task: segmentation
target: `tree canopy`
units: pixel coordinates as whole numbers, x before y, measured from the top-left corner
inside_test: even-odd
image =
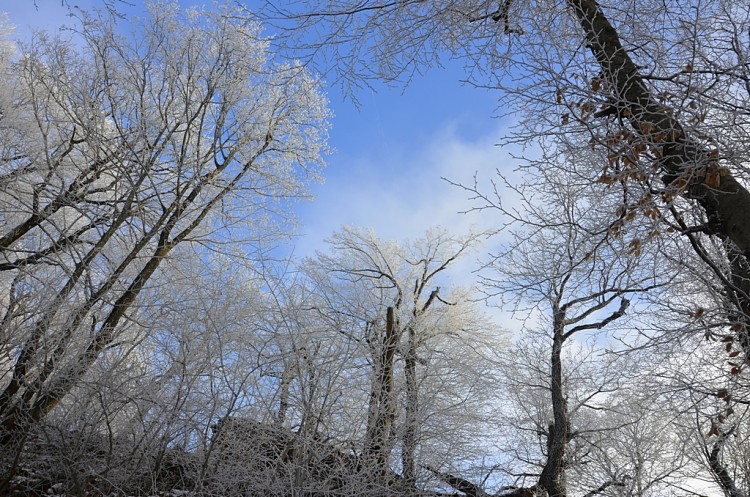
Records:
[[[21,495],[453,495],[513,497],[650,497],[673,495],[747,497],[750,490],[750,382],[750,193],[748,189],[750,70],[750,7],[728,0],[599,2],[592,0],[299,1],[248,9],[240,5],[182,11],[177,4],[155,3],[140,22],[118,17],[116,1],[104,15],[80,13],[73,42],[39,34],[0,60],[0,306],[0,471],[0,492]],[[304,260],[279,260],[252,245],[285,233],[285,201],[307,195],[306,182],[316,179],[325,153],[329,114],[316,72],[341,83],[352,98],[375,80],[403,83],[447,58],[463,60],[469,83],[497,90],[500,108],[518,119],[514,130],[499,141],[533,146],[515,182],[502,176],[457,185],[478,210],[497,221],[491,232],[461,234],[434,227],[412,241],[383,240],[365,227],[345,227],[332,234],[325,249]],[[524,321],[512,335],[487,317],[485,302],[511,312]],[[463,287],[448,277],[474,257],[480,285]]]

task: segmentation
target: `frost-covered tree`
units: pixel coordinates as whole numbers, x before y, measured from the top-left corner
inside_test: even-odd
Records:
[[[491,326],[472,300],[472,293],[449,287],[444,275],[477,240],[477,236],[457,237],[440,230],[429,230],[424,238],[401,244],[379,240],[372,232],[353,228],[346,228],[330,237],[330,250],[306,262],[305,271],[322,298],[318,310],[340,334],[339,339],[357,344],[359,351],[359,367],[366,371],[365,404],[360,406],[363,420],[359,453],[371,471],[383,475],[393,468],[410,484],[431,476],[422,466],[436,467],[481,459],[481,431],[491,429],[486,416],[493,396],[494,364],[504,342],[503,333]]]
[[[659,288],[668,282],[649,270],[653,254],[620,233],[610,221],[613,212],[620,207],[617,195],[595,195],[588,193],[586,184],[567,184],[557,173],[543,171],[528,172],[522,185],[515,189],[521,203],[511,208],[505,207],[498,193],[471,189],[480,209],[490,209],[508,221],[505,245],[485,266],[484,282],[487,295],[525,317],[526,323],[505,365],[504,428],[506,435],[502,443],[510,477],[517,476],[522,485],[511,479],[510,484],[545,495],[564,496],[574,491],[592,491],[578,482],[569,482],[565,476],[577,466],[591,463],[587,458],[591,437],[600,430],[614,430],[616,426],[589,426],[590,413],[602,409],[629,376],[624,364],[602,355],[612,331],[633,322],[633,316],[644,312],[638,300],[641,295]],[[595,487],[624,484],[619,480],[594,482]]]
[[[278,24],[281,44],[328,69],[351,91],[374,80],[403,81],[448,57],[465,61],[470,82],[498,89],[502,105],[518,111],[518,127],[505,141],[536,145],[524,173],[556,176],[554,190],[534,199],[542,207],[559,195],[608,196],[614,202],[601,211],[601,225],[612,238],[621,237],[634,260],[640,252],[652,252],[647,270],[662,280],[676,279],[668,290],[642,300],[658,318],[634,329],[626,344],[636,347],[661,347],[673,365],[683,367],[680,387],[703,394],[691,397],[708,428],[703,459],[722,491],[731,496],[742,492],[744,472],[736,463],[721,465],[720,454],[728,461],[742,460],[725,453],[732,448],[727,433],[742,434],[726,414],[747,403],[747,366],[750,355],[750,239],[748,175],[749,44],[750,10],[747,5],[727,0],[672,2],[637,0],[627,2],[584,0],[514,0],[367,2],[333,0],[322,3],[303,0],[284,4],[269,2],[261,15]],[[682,360],[684,352],[713,351],[713,374],[693,375],[693,363]],[[590,276],[607,279],[608,264],[624,259],[605,255]],[[550,235],[538,261],[555,252],[560,235]],[[674,392],[668,381],[650,388]],[[531,219],[527,226],[531,234],[540,227]],[[696,347],[695,337],[705,337],[706,344]],[[309,37],[311,30],[327,36]]]
[[[143,314],[137,305],[142,294],[164,305],[170,298],[168,287],[151,287],[155,276],[178,246],[192,244],[209,247],[233,241],[271,236],[284,200],[305,195],[305,182],[316,177],[325,143],[327,109],[316,79],[300,66],[275,62],[256,22],[243,21],[232,8],[181,11],[175,3],[151,3],[148,15],[124,28],[116,15],[81,15],[79,28],[70,41],[36,33],[13,60],[3,59],[0,162],[0,302],[3,308],[0,317],[0,419],[3,442],[20,442],[26,429],[46,416],[86,375],[104,352],[121,346],[120,340]]]

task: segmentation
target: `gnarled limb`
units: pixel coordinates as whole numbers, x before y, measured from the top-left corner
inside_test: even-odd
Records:
[[[721,433],[714,443],[710,452],[707,451],[709,466],[714,477],[726,496],[729,497],[748,497],[745,493],[739,490],[736,486],[732,477],[726,467],[721,460],[721,453],[724,443],[729,435],[733,432],[733,428],[728,431]]]
[[[679,121],[671,115],[665,107],[658,103],[647,87],[638,68],[622,45],[618,34],[595,0],[568,0],[568,4],[573,10],[583,30],[590,49],[601,67],[603,76],[614,92],[619,104],[627,109],[627,118],[635,131],[654,144],[660,146],[662,159],[660,165],[667,178],[676,179],[682,176],[686,169],[705,167],[706,171],[716,160],[706,147],[687,134]],[[750,192],[730,174],[719,176],[717,184],[707,185],[705,173],[695,175],[687,185],[687,195],[698,201],[704,209],[708,218],[722,237],[732,241],[746,258],[750,257],[750,225],[747,221],[747,214],[750,210]],[[669,137],[662,143],[656,143],[655,136]]]

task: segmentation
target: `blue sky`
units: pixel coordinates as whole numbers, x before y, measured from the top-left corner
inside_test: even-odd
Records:
[[[510,173],[514,166],[509,150],[495,146],[510,122],[492,117],[497,114],[497,93],[460,84],[465,72],[459,63],[450,63],[444,68],[436,68],[417,78],[406,88],[382,86],[358,93],[359,108],[344,100],[337,88],[328,88],[331,107],[335,114],[329,143],[336,152],[328,158],[324,184],[311,187],[316,200],[296,205],[300,236],[294,240],[296,255],[311,255],[315,249],[325,248],[322,241],[343,224],[373,228],[381,238],[401,240],[420,237],[428,227],[443,225],[461,234],[472,225],[486,229],[498,223],[490,214],[458,214],[470,207],[465,193],[441,180],[444,176],[456,182],[470,183],[476,171],[485,181],[493,176],[496,168]],[[71,22],[60,0],[0,0],[0,10],[8,13],[11,22],[17,26],[16,37],[21,38],[28,35],[30,29],[57,29],[61,24]],[[95,0],[69,0],[69,4],[87,8],[103,4]],[[467,261],[461,271],[465,275],[474,261]],[[143,6],[139,0],[132,0],[134,11]],[[183,4],[201,4],[192,0]]]

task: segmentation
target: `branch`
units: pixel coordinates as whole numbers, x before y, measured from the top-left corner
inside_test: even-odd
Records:
[[[536,485],[531,487],[503,487],[496,493],[494,497],[534,497],[536,493],[538,487]],[[527,474],[524,476],[536,476]]]
[[[432,303],[435,298],[438,297],[438,292],[439,294],[440,287],[438,287],[432,291],[426,302],[423,306],[421,310],[423,314],[429,307]],[[437,299],[442,302],[443,302],[443,300],[439,298]]]
[[[619,309],[603,320],[596,323],[585,324],[574,327],[563,335],[563,339],[566,340],[574,334],[580,331],[592,329],[602,329],[610,323],[624,316],[626,309],[629,307],[630,301],[624,297],[621,301]]]
[[[422,465],[420,466],[432,473],[445,483],[457,490],[471,497],[489,497],[489,495],[480,487],[460,477],[447,473],[441,472],[426,465]]]
[[[491,15],[492,20],[496,22],[503,21],[504,27],[504,34],[524,34],[524,30],[521,28],[511,28],[509,18],[509,11],[513,0],[504,0],[501,4],[497,11]]]
[[[604,14],[596,0],[566,0],[579,22],[589,46],[601,68],[604,76],[619,99],[629,112],[628,118],[634,130],[648,141],[659,147],[662,159],[659,163],[668,183],[670,177],[676,179],[688,170],[701,166],[715,166],[716,160],[709,149],[687,134],[681,123],[652,95],[645,83],[639,67],[635,64],[621,42],[618,32]],[[687,186],[687,198],[697,200],[710,220],[718,225],[722,235],[733,241],[745,257],[750,257],[750,226],[747,222],[747,214],[750,210],[750,192],[731,173],[719,177],[718,184],[709,186],[704,174],[691,179]],[[669,137],[665,142],[661,137]]]
[[[708,456],[708,460],[710,468],[717,482],[724,492],[727,497],[747,497],[744,493],[737,489],[734,482],[725,465],[720,461],[721,451],[726,438],[734,431],[734,427],[728,431],[720,434]]]
[[[593,497],[601,493],[605,490],[611,486],[625,487],[625,482],[617,481],[610,481],[603,484],[597,488],[586,493],[583,497]]]

